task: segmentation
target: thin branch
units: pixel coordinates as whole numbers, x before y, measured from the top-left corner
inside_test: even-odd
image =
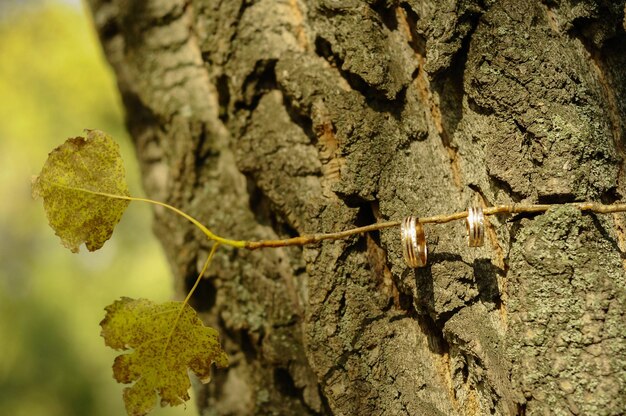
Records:
[[[377,223],[338,232],[309,234],[287,239],[254,241],[236,240],[228,239],[215,234],[197,220],[184,212],[168,204],[150,199],[104,193],[65,185],[55,184],[60,187],[116,199],[146,202],[164,207],[187,219],[200,229],[209,239],[217,243],[237,248],[246,248],[251,250],[263,248],[294,246],[301,246],[315,243],[326,240],[339,240],[352,236],[399,226],[402,221],[390,221]],[[614,204],[608,205],[592,202],[579,202],[566,204],[547,204],[525,205],[521,204],[501,205],[483,208],[484,216],[503,214],[534,213],[544,212],[553,207],[569,205],[575,207],[584,212],[607,213],[626,212],[626,204]],[[419,218],[418,221],[423,224],[441,224],[464,219],[468,216],[467,210],[450,214],[446,214]]]
[[[246,242],[245,247],[252,250],[260,248],[273,247],[298,246],[315,243],[325,240],[336,240],[368,232],[373,231],[396,227],[400,225],[401,221],[388,221],[338,232],[332,233],[320,233],[302,236],[288,239],[278,240],[250,241]],[[579,202],[581,203],[561,204],[547,204],[525,205],[520,204],[502,205],[484,208],[483,212],[486,216],[490,215],[528,213],[537,213],[544,212],[552,207],[562,205],[571,205],[583,211],[602,213],[607,213],[626,212],[626,204],[620,204],[606,205],[598,203],[588,202]],[[465,219],[468,215],[468,211],[463,211],[450,214],[446,214],[419,218],[418,221],[423,224],[429,223],[434,224],[442,224],[457,220]]]
[[[321,233],[306,235],[289,239],[277,240],[247,241],[245,247],[251,250],[268,247],[300,246],[314,243],[326,240],[339,240],[350,236],[397,226],[402,222],[398,221],[388,221],[369,225],[334,233]]]

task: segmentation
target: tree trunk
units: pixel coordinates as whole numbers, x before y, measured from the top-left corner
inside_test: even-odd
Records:
[[[196,217],[220,235],[249,240],[285,238],[308,233],[338,231],[378,221],[465,211],[469,204],[556,203],[590,200],[611,203],[625,196],[626,44],[623,0],[345,0],[90,0],[93,14],[107,57],[115,69],[149,197],[171,203]],[[585,214],[564,205],[542,215],[490,216],[484,248],[469,248],[462,221],[425,227],[431,252],[427,268],[409,269],[403,262],[398,228],[311,246],[248,251],[223,248],[192,302],[208,324],[218,328],[232,365],[216,372],[210,385],[197,387],[201,415],[293,414],[358,415],[616,415],[626,413],[626,216]],[[156,208],[155,230],[169,259],[180,296],[189,289],[211,245],[191,224]]]

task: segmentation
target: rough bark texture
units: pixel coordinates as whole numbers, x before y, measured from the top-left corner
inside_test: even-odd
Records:
[[[376,221],[459,211],[476,201],[488,205],[516,202],[618,201],[625,197],[623,168],[626,110],[626,42],[623,0],[368,0],[91,0],[93,14],[106,54],[116,72],[149,196],[183,208],[220,234],[239,239],[283,238],[311,232],[336,231]],[[538,216],[490,218],[485,248],[469,250],[462,221],[426,228],[431,253],[428,268],[412,270],[403,265],[397,229],[309,247],[253,251],[222,249],[193,303],[209,323],[219,329],[232,363],[229,369],[217,371],[211,385],[198,388],[202,415],[292,414],[363,415],[616,415],[626,413],[626,277],[625,272],[626,216],[589,215],[563,206]],[[208,243],[189,223],[157,209],[155,229],[164,246],[181,294],[188,289],[206,255]]]

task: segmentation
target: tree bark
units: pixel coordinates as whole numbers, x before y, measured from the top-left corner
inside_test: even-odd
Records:
[[[589,200],[611,203],[625,196],[626,42],[623,0],[367,0],[89,0],[106,55],[116,73],[148,196],[182,208],[220,235],[247,240],[286,238],[307,233],[338,231],[377,221],[464,211],[469,204],[554,203]],[[617,415],[626,413],[626,216],[583,214],[571,207],[557,207],[540,216],[490,217],[485,248],[469,249],[463,222],[425,227],[431,252],[427,268],[411,270],[403,263],[398,229],[310,246],[249,251],[223,248],[192,302],[208,324],[218,328],[232,365],[216,372],[210,385],[196,387],[201,415],[293,414],[358,415]],[[155,231],[165,247],[180,297],[191,287],[210,245],[193,226],[167,212],[155,208]]]

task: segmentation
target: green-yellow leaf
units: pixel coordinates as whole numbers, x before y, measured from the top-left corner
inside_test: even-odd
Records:
[[[161,399],[161,406],[178,405],[189,399],[188,391],[191,386],[187,371],[189,368],[205,383],[209,381],[212,362],[221,367],[228,366],[228,357],[219,344],[218,333],[215,329],[204,326],[194,310],[186,303],[181,312],[182,302],[169,302],[157,304],[145,299],[123,298],[106,307],[107,314],[101,324],[103,337],[107,346],[117,350],[134,350],[129,353],[117,356],[113,366],[114,378],[119,382],[128,384],[134,382],[132,386],[124,389],[124,401],[128,414],[134,416],[145,415],[156,405],[157,392]]]
[[[44,206],[50,225],[61,239],[63,244],[73,252],[78,252],[80,244],[85,243],[89,251],[98,250],[111,236],[115,227],[129,203],[128,200],[111,198],[100,194],[108,194],[122,196],[129,196],[124,169],[118,146],[109,135],[97,130],[85,130],[87,136],[71,138],[50,153],[39,176],[33,180],[32,189],[33,197],[43,197]]]

